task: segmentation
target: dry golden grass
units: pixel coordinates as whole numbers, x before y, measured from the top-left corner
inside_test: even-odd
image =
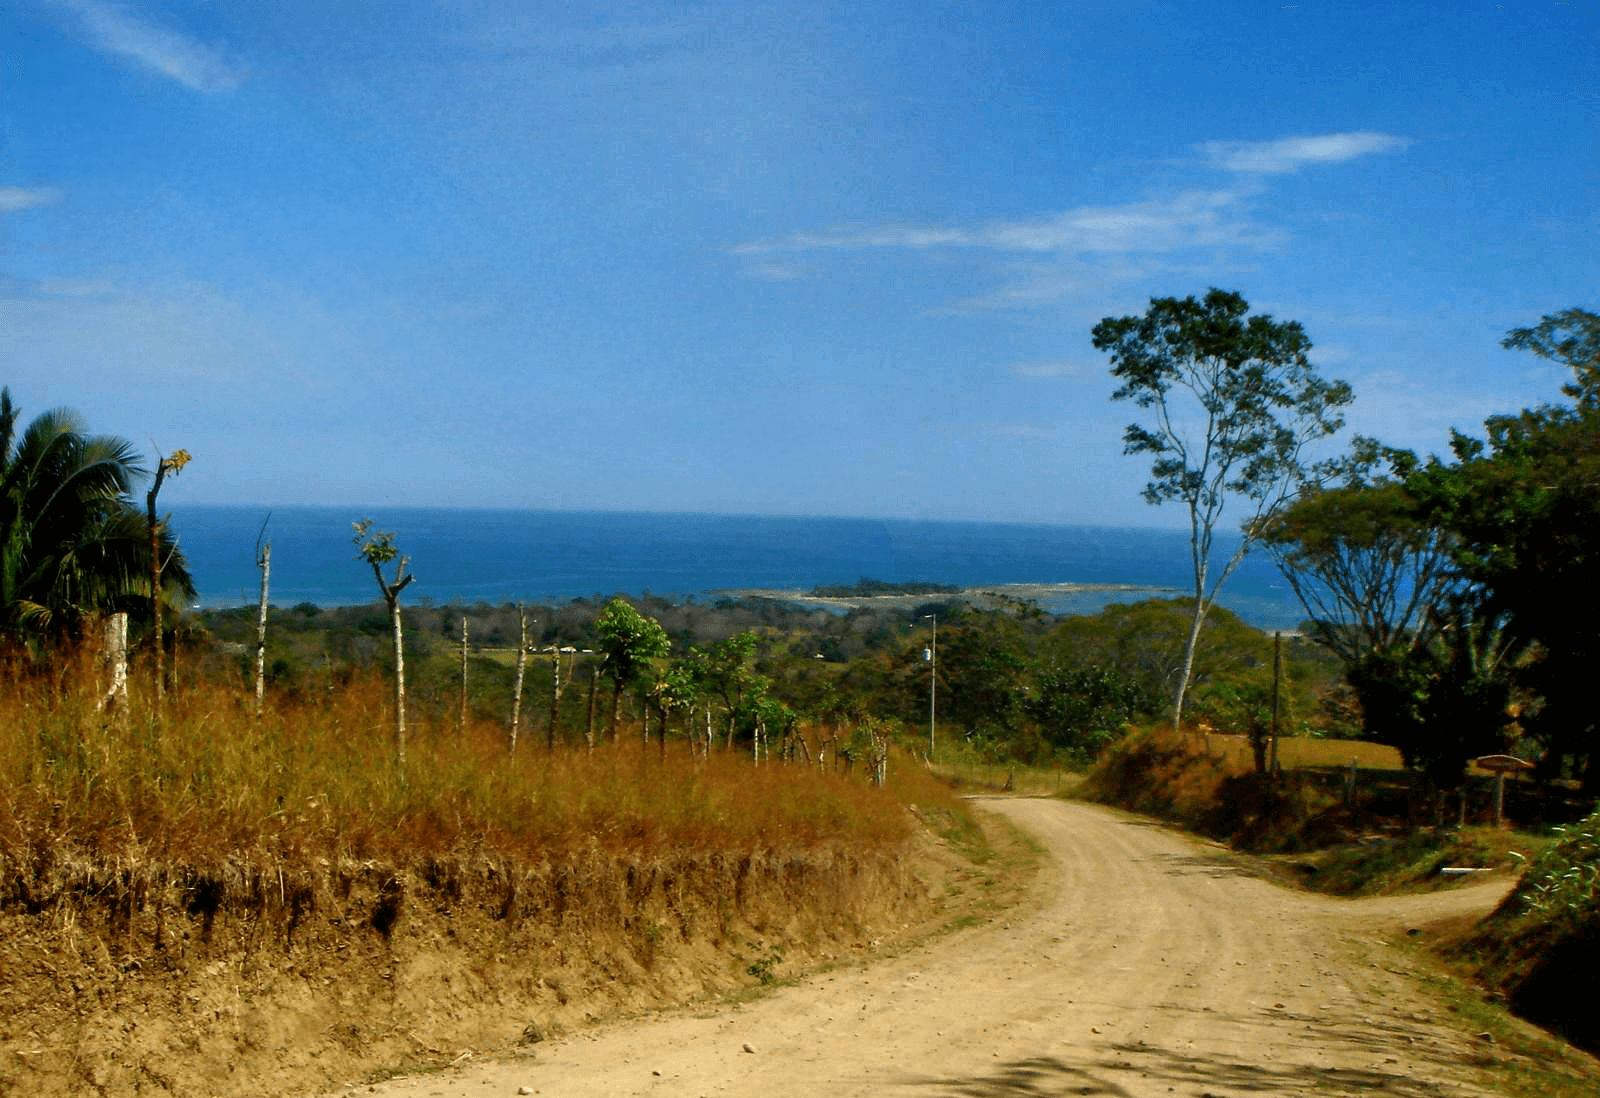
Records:
[[[694,756],[683,741],[641,749],[637,726],[590,754],[583,746],[547,750],[536,734],[509,755],[504,728],[489,721],[457,729],[457,709],[415,708],[404,770],[395,764],[388,680],[373,675],[305,702],[271,704],[261,719],[238,682],[196,682],[169,694],[160,720],[137,687],[128,713],[112,720],[97,707],[101,670],[87,657],[38,669],[0,668],[0,1094],[321,1092],[386,1064],[412,1062],[423,1048],[507,1047],[533,1018],[544,1028],[729,990],[786,964],[815,964],[939,919],[942,900],[921,874],[965,871],[943,844],[906,842],[918,822],[976,846],[964,804],[919,765],[894,755],[887,789],[872,788],[861,775],[751,759],[747,751]]]
[[[1279,739],[1279,760],[1285,769],[1337,766],[1348,766],[1353,758],[1362,770],[1403,770],[1403,763],[1399,751],[1393,747],[1366,741],[1292,737]],[[1241,735],[1192,733],[1192,738],[1210,755],[1228,768],[1243,773],[1253,769],[1253,759],[1248,739]]]
[[[890,765],[890,789],[875,790],[859,777],[771,761],[755,766],[746,754],[714,751],[709,758],[694,757],[684,742],[641,750],[635,730],[593,752],[524,741],[513,758],[507,752],[504,727],[481,723],[460,731],[452,720],[413,719],[404,770],[395,765],[388,683],[374,676],[303,704],[273,705],[256,721],[250,698],[235,685],[200,684],[168,694],[163,720],[137,694],[127,715],[111,720],[97,708],[99,671],[85,658],[43,675],[11,669],[0,686],[0,854],[16,864],[43,844],[97,858],[133,857],[204,866],[246,851],[292,862],[328,858],[380,859],[399,864],[465,851],[536,861],[576,850],[644,855],[663,850],[786,850],[843,840],[862,848],[897,843],[910,831],[904,803],[954,803],[948,792],[911,765]]]

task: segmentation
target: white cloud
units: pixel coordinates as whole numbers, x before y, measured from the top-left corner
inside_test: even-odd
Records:
[[[1033,220],[990,223],[973,227],[903,226],[823,231],[737,245],[734,254],[758,256],[787,252],[888,248],[924,251],[943,248],[973,248],[1015,252],[1098,253],[1167,252],[1202,246],[1264,246],[1277,241],[1276,235],[1255,225],[1237,209],[1247,190],[1187,191],[1171,198],[1108,206],[1083,206]]]
[[[51,204],[57,200],[58,194],[53,190],[41,188],[28,188],[13,186],[2,186],[0,190],[0,213],[11,213]]]
[[[1308,136],[1296,136],[1261,142],[1234,142],[1216,141],[1203,143],[1196,147],[1212,166],[1231,172],[1270,174],[1292,173],[1307,165],[1339,163],[1367,155],[1404,149],[1410,143],[1408,139],[1376,132],[1350,132]]]
[[[751,266],[748,273],[765,280],[777,282],[798,280],[806,273],[805,267],[779,262],[764,261],[756,263]]]
[[[230,91],[239,85],[243,77],[242,69],[228,60],[218,51],[179,31],[158,25],[113,0],[49,0],[53,5],[71,16],[73,27],[89,45],[105,53],[132,61],[142,67],[199,92]]]

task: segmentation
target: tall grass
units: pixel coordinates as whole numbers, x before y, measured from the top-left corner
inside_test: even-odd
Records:
[[[685,742],[643,751],[632,734],[594,751],[525,743],[510,757],[503,726],[484,722],[462,729],[442,715],[417,720],[403,770],[395,763],[386,683],[374,674],[310,700],[270,705],[258,721],[247,693],[233,682],[199,683],[168,693],[162,720],[136,695],[128,712],[112,718],[97,707],[100,673],[89,658],[74,658],[45,673],[12,666],[0,678],[0,855],[15,866],[72,852],[82,857],[204,865],[232,857],[263,855],[281,862],[339,858],[413,864],[425,858],[469,852],[536,862],[580,850],[644,855],[663,850],[782,850],[843,841],[863,848],[899,842],[910,830],[902,798],[925,801],[949,796],[912,766],[891,766],[891,790],[872,789],[862,778],[797,764],[753,763],[744,752],[695,757]]]

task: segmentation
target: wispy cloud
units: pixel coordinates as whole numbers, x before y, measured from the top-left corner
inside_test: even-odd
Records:
[[[1261,142],[1237,142],[1215,141],[1200,144],[1197,148],[1210,165],[1231,172],[1263,174],[1283,174],[1295,172],[1306,166],[1339,163],[1363,156],[1402,149],[1411,143],[1406,138],[1375,132],[1348,132],[1310,136],[1296,136]]]
[[[1262,246],[1275,242],[1276,235],[1252,223],[1238,208],[1248,190],[1193,190],[1170,198],[1107,206],[1083,206],[1033,220],[997,222],[976,226],[893,226],[874,228],[829,230],[737,245],[734,253],[753,256],[826,250],[893,248],[915,250],[968,248],[1018,252],[1093,253],[1166,252],[1201,246]]]
[[[753,263],[748,269],[748,273],[765,280],[777,282],[797,280],[807,272],[803,266],[781,262],[767,261]]]
[[[54,203],[60,197],[56,191],[46,188],[29,188],[14,186],[0,186],[0,213],[17,212]]]
[[[222,52],[180,31],[160,25],[112,0],[48,0],[51,5],[69,17],[68,23],[88,45],[103,52],[129,61],[199,92],[224,92],[236,88],[243,79],[243,69],[225,57]]]

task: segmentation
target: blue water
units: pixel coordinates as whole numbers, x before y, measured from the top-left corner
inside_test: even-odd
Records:
[[[1016,583],[1122,583],[1188,589],[1192,584],[1187,533],[1149,529],[874,519],[406,508],[371,511],[376,529],[393,531],[417,578],[404,597],[411,602],[464,603],[549,602],[616,594],[703,597],[712,592],[745,588],[805,588],[869,578],[891,582],[925,581],[965,586]],[[293,507],[272,509],[265,534],[272,545],[271,600],[282,607],[305,601],[325,606],[370,603],[380,597],[369,566],[357,559],[350,525],[367,514],[346,508]],[[255,544],[268,508],[200,505],[175,508],[172,521],[206,607],[255,603],[259,589]],[[1261,628],[1292,628],[1304,615],[1269,560],[1251,555],[1224,588],[1220,602]],[[1057,613],[1092,613],[1110,602],[1135,601],[1149,594],[1095,592],[1045,600],[1040,605]]]

